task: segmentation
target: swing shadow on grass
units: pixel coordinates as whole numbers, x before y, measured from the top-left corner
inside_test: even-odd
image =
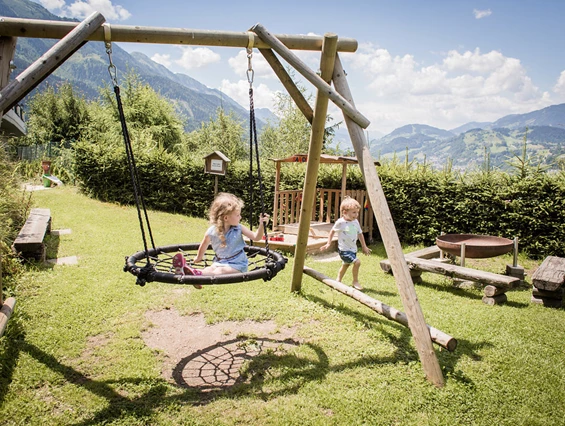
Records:
[[[269,338],[251,337],[240,337],[211,345],[180,360],[173,370],[172,377],[178,386],[199,391],[200,397],[200,405],[204,405],[220,397],[234,397],[255,395],[266,401],[283,395],[296,393],[307,381],[318,381],[324,379],[328,371],[329,362],[326,354],[319,346],[307,343],[302,344],[292,339],[278,340]]]
[[[400,333],[379,332],[395,346],[396,350],[389,356],[360,356],[356,359],[340,364],[331,365],[327,355],[321,346],[309,343],[299,343],[291,339],[280,340],[254,337],[240,337],[211,345],[182,359],[173,369],[173,376],[176,386],[163,378],[120,378],[116,380],[94,380],[86,374],[63,363],[54,356],[36,346],[25,341],[25,334],[19,321],[12,323],[2,353],[2,362],[0,366],[0,405],[4,402],[20,355],[24,353],[59,375],[68,383],[83,388],[97,397],[106,400],[104,407],[93,413],[86,419],[67,419],[67,424],[82,425],[92,425],[128,419],[147,421],[167,407],[178,405],[204,406],[219,398],[237,399],[250,397],[268,401],[283,395],[297,394],[308,382],[324,381],[327,375],[367,366],[418,362],[419,356],[411,344],[411,333],[407,328],[387,320],[387,324],[399,329]],[[475,384],[456,367],[460,357],[467,356],[479,361],[482,348],[493,346],[490,342],[469,342],[461,339],[455,353],[439,352],[439,360],[447,380],[453,380],[471,387]],[[315,302],[370,324],[378,325],[383,320],[371,315],[366,315],[342,306],[333,306],[315,297],[309,298]],[[140,392],[133,391],[134,396],[124,395],[123,389],[139,387]]]

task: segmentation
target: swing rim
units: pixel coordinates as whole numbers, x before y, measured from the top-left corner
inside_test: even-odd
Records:
[[[129,272],[138,278],[138,284],[143,286],[147,282],[159,282],[171,284],[188,284],[213,285],[239,283],[261,279],[267,281],[273,278],[280,271],[285,268],[288,259],[279,252],[272,250],[268,250],[264,247],[250,246],[246,245],[243,250],[249,255],[251,251],[252,255],[260,254],[266,258],[265,265],[247,272],[243,272],[230,274],[210,275],[182,275],[172,272],[163,272],[156,269],[154,263],[148,263],[144,266],[141,266],[136,263],[145,261],[149,258],[158,258],[159,254],[198,250],[199,243],[189,243],[173,245],[163,246],[137,252],[127,257],[124,269],[125,272]]]

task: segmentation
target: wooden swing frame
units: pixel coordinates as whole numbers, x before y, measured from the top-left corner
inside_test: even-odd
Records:
[[[246,32],[206,31],[187,29],[174,29],[147,27],[132,27],[104,24],[105,18],[96,11],[80,23],[24,19],[3,17],[0,24],[0,117],[27,94],[77,50],[89,40],[106,41],[109,33],[113,42],[132,42],[189,45],[223,46],[245,48],[257,48],[269,63],[296,104],[312,125],[306,174],[305,178],[291,286],[291,291],[300,291],[304,272],[304,263],[324,134],[329,99],[342,110],[354,149],[361,168],[368,194],[404,307],[409,327],[427,379],[439,388],[445,384],[438,360],[433,348],[431,336],[423,315],[384,193],[363,130],[371,123],[355,107],[338,52],[356,52],[358,42],[353,39],[338,38],[336,34],[327,33],[323,36],[303,36],[273,35],[259,23]],[[10,65],[16,47],[16,37],[61,39],[52,48],[9,83]],[[276,53],[318,89],[314,111],[308,104],[275,54]],[[321,50],[320,68],[321,76],[312,70],[290,50]]]

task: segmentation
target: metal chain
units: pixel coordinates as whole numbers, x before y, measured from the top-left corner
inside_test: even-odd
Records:
[[[112,52],[111,43],[106,43],[106,51],[108,55],[109,59],[109,63],[108,70],[112,83],[114,86],[118,86],[117,73],[117,69],[115,65],[113,64],[112,59]]]
[[[246,75],[247,73],[247,78],[251,88],[253,83],[254,75],[254,71],[252,65],[252,58],[253,52],[252,48],[248,47],[247,49],[248,67]]]

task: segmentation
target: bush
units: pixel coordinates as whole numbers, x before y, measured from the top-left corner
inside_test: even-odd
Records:
[[[27,209],[30,203],[30,199],[23,191],[19,190],[20,183],[17,178],[17,174],[14,169],[14,165],[10,163],[4,146],[0,144],[0,248],[2,277],[5,279],[5,287],[11,280],[12,275],[16,275],[20,269],[20,264],[11,249],[11,245],[25,221],[26,217]]]
[[[521,249],[534,258],[550,255],[565,256],[565,194],[562,174],[531,173],[524,178],[500,172],[475,172],[462,175],[451,171],[437,171],[422,165],[403,165],[390,163],[378,168],[381,184],[400,239],[403,243],[431,245],[441,233],[470,233],[519,238]],[[134,151],[147,207],[204,218],[213,198],[214,176],[203,174],[204,164],[202,159],[189,156],[180,158],[163,150],[143,148]],[[133,191],[123,149],[119,149],[84,143],[76,144],[75,157],[75,172],[85,192],[100,200],[128,204],[134,203]],[[254,222],[261,209],[258,183],[249,191],[248,162],[235,161],[229,164],[227,175],[219,178],[219,190],[233,193],[243,198],[247,206],[253,204]],[[301,189],[304,183],[305,164],[292,164],[281,167],[281,189]],[[265,212],[271,212],[274,196],[274,162],[262,160],[261,165],[264,188]],[[322,165],[319,170],[318,186],[325,188],[341,188],[341,166]],[[358,167],[348,166],[348,189],[364,189],[363,177]],[[249,216],[248,211],[242,213],[246,220]],[[254,194],[251,204],[250,193]]]

